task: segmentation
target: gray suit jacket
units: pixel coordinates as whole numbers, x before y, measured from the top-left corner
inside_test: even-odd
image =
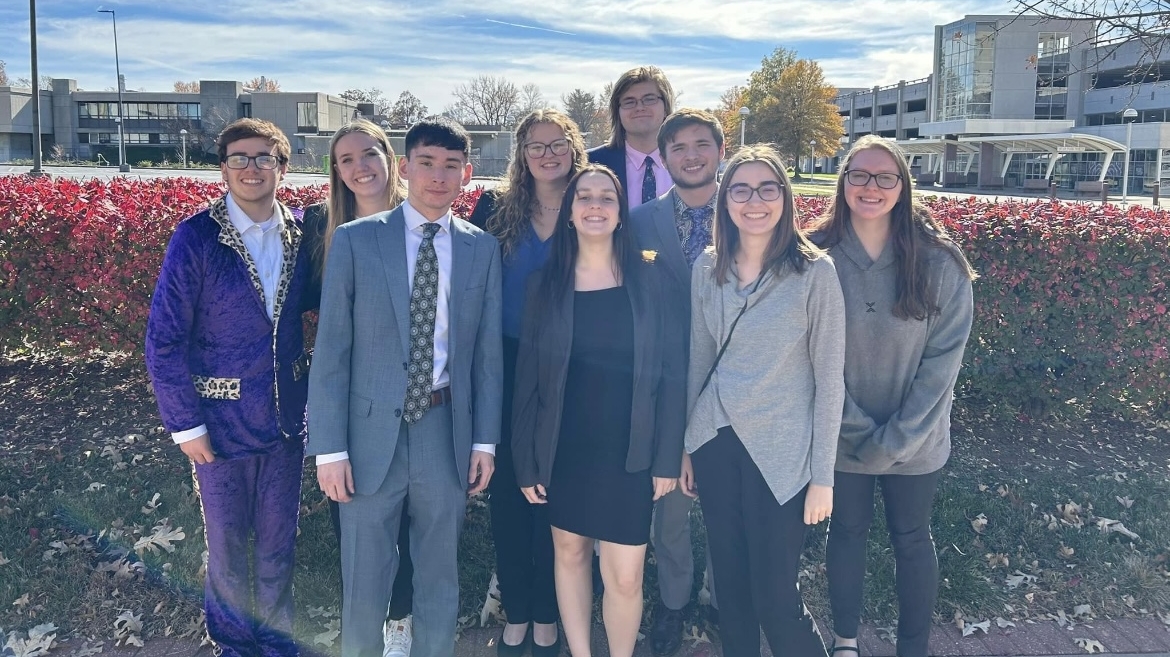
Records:
[[[679,238],[675,220],[672,188],[667,193],[632,210],[630,222],[634,229],[639,248],[656,251],[660,260],[671,270],[672,277],[680,281],[685,281],[688,289],[687,300],[689,306],[689,283],[691,279],[691,272],[685,258]]]
[[[311,455],[348,451],[357,494],[375,493],[387,474],[397,442],[406,387],[409,322],[409,281],[407,276],[404,216],[401,207],[337,227],[326,262],[314,362],[309,381],[309,437],[307,453]],[[501,264],[497,239],[461,219],[451,219],[452,260],[448,354],[455,463],[460,480],[466,481],[472,444],[498,444],[501,421],[502,359],[501,322]]]
[[[661,294],[665,272],[657,265],[641,264],[643,270],[638,278],[639,291],[627,286],[633,315],[634,331],[633,387],[630,435],[626,463],[628,473],[651,469],[653,477],[678,477],[681,466],[681,437],[685,429],[686,353],[684,340],[689,329]],[[574,326],[574,293],[559,300],[559,307],[542,317],[537,297],[542,272],[537,271],[529,279],[520,341],[512,415],[512,447],[517,481],[520,486],[549,485],[560,431]]]

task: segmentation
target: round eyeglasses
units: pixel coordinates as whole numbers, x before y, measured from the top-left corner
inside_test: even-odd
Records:
[[[568,139],[559,139],[546,144],[541,142],[529,142],[524,145],[524,152],[530,157],[534,159],[539,159],[545,156],[549,150],[555,156],[565,155],[570,149],[570,145]]]
[[[888,190],[896,187],[902,179],[902,175],[890,173],[883,173],[873,174],[863,170],[850,170],[845,173],[845,178],[848,183],[854,186],[865,187],[871,179],[874,180],[879,188]]]
[[[739,183],[729,186],[728,195],[732,201],[739,203],[747,203],[752,198],[753,194],[758,195],[761,201],[769,202],[778,200],[782,193],[783,186],[779,183],[770,181],[762,183],[759,187],[752,187],[744,183]]]
[[[280,165],[281,161],[279,157],[271,154],[266,154],[255,156],[250,156],[238,154],[228,155],[224,160],[226,166],[230,169],[242,170],[247,168],[251,162],[255,162],[257,168],[263,170],[271,170],[275,169]]]

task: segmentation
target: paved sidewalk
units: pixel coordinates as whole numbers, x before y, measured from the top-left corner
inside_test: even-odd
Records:
[[[990,634],[964,637],[954,625],[936,626],[931,638],[931,655],[938,657],[995,657],[1006,656],[1029,657],[1052,657],[1066,655],[1083,655],[1097,651],[1097,643],[1106,654],[1116,657],[1170,657],[1170,628],[1155,619],[1124,619],[1075,625],[1072,629],[1060,628],[1055,622],[1021,623],[1015,628],[992,628]],[[189,641],[158,639],[147,642],[143,648],[112,648],[108,641],[101,655],[105,657],[211,657],[212,651]],[[456,646],[456,657],[495,657],[500,627],[466,629]],[[879,638],[877,628],[865,624],[860,633],[861,657],[893,657],[894,645]],[[675,657],[721,657],[718,644],[694,643],[687,641]],[[595,626],[593,636],[593,656],[608,657],[602,627]],[[62,645],[51,653],[66,656],[79,647],[71,643]],[[640,642],[634,657],[650,657],[651,653],[646,642]],[[324,657],[310,649],[302,652],[302,657]],[[1095,643],[1085,643],[1085,647],[1078,645],[1078,640]],[[561,655],[569,655],[565,648]],[[765,646],[765,655],[771,655]]]

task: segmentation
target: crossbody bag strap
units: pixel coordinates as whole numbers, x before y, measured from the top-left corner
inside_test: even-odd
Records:
[[[727,335],[722,344],[706,376],[698,395],[701,395],[708,385],[716,369],[728,346],[734,331],[740,319],[747,310],[751,300],[751,295],[755,293],[758,289],[763,280],[765,273],[762,272],[754,284],[752,289],[748,294],[739,312],[729,327]]]

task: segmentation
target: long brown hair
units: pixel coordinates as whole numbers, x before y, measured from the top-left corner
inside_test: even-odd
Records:
[[[809,228],[822,236],[821,243],[827,248],[833,247],[844,238],[851,216],[845,197],[846,174],[854,157],[863,150],[879,150],[887,153],[895,164],[902,181],[902,187],[897,200],[890,213],[890,230],[893,250],[896,260],[896,298],[893,313],[897,318],[922,320],[941,311],[937,302],[928,296],[930,275],[927,248],[941,248],[950,253],[970,280],[977,278],[977,274],[941,223],[937,221],[926,207],[914,199],[912,192],[912,181],[905,153],[892,141],[873,135],[866,135],[859,139],[843,159],[834,197],[825,211]]]
[[[336,150],[338,142],[347,135],[357,133],[365,134],[371,137],[387,159],[388,174],[385,194],[387,207],[391,209],[401,204],[406,198],[406,189],[400,178],[395,154],[384,131],[376,123],[363,119],[355,119],[342,127],[334,134],[330,142],[330,158],[329,191],[327,203],[327,223],[323,239],[319,244],[320,251],[314,254],[314,260],[323,264],[336,228],[357,218],[357,206],[356,197],[341,178],[341,174],[336,162]]]
[[[824,252],[807,239],[804,233],[797,228],[795,208],[790,181],[786,173],[782,158],[777,149],[765,144],[756,144],[741,148],[729,161],[717,192],[716,209],[713,231],[713,251],[715,258],[713,274],[717,283],[722,285],[727,282],[730,269],[740,243],[739,231],[730,217],[728,206],[728,195],[735,173],[741,165],[757,162],[766,165],[774,174],[782,186],[783,208],[781,217],[773,232],[764,253],[764,260],[760,276],[770,271],[779,275],[787,265],[797,272],[803,272],[811,261],[823,256]]]
[[[555,109],[548,108],[531,111],[519,122],[515,130],[513,151],[505,178],[496,190],[496,211],[485,221],[485,229],[499,240],[504,259],[511,255],[536,208],[535,181],[528,166],[524,152],[531,130],[539,124],[553,124],[561,129],[570,145],[571,160],[570,167],[566,180],[570,179],[588,163],[584,141],[578,126],[569,116]]]

